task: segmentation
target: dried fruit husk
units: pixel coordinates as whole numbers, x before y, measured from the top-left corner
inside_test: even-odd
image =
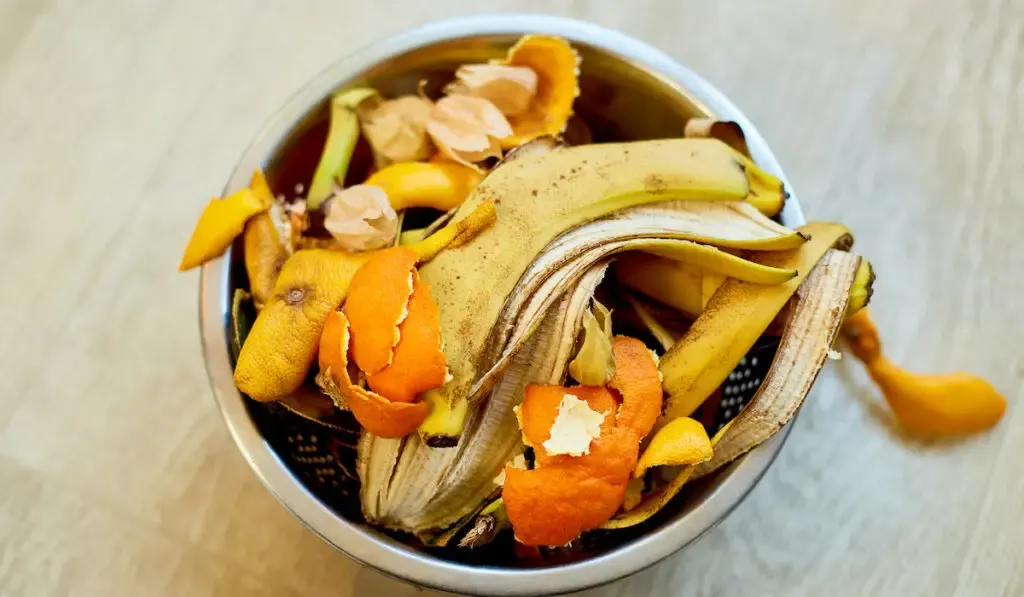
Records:
[[[582,339],[579,350],[569,365],[569,373],[580,385],[603,386],[611,379],[615,371],[615,362],[612,346],[612,323],[611,312],[598,301],[594,300],[590,308],[584,315],[583,320]]]

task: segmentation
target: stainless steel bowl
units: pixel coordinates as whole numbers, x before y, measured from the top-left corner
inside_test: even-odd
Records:
[[[412,92],[423,77],[435,80],[459,64],[497,57],[522,33],[547,33],[567,38],[583,53],[583,92],[576,106],[600,140],[680,136],[685,119],[700,114],[739,122],[745,131],[752,155],[762,167],[786,179],[763,137],[737,108],[705,80],[661,52],[637,40],[597,26],[568,19],[529,15],[484,15],[437,22],[374,44],[331,66],[300,91],[270,121],[243,156],[229,179],[225,193],[245,186],[254,167],[263,167],[272,180],[283,175],[281,157],[296,147],[297,140],[310,135],[325,118],[326,100],[335,89],[367,82],[388,94]],[[645,534],[590,559],[540,568],[519,568],[512,566],[473,566],[444,559],[417,550],[364,525],[350,522],[321,502],[286,467],[256,426],[244,398],[234,386],[229,345],[233,275],[241,267],[237,250],[203,267],[200,292],[200,325],[207,369],[216,399],[237,446],[267,489],[307,527],[350,557],[390,575],[419,585],[457,592],[496,595],[532,595],[568,592],[603,584],[644,569],[691,543],[725,517],[751,490],[770,465],[790,432],[788,427],[671,506],[675,510],[667,520]],[[790,198],[780,218],[791,227],[805,222],[796,198]]]

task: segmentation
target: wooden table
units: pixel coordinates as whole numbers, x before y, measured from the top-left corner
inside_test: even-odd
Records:
[[[879,273],[874,310],[892,356],[919,371],[964,368],[985,375],[1014,403],[1023,397],[1024,194],[1024,4],[1019,0],[870,0],[848,1],[586,2],[557,0],[405,2],[178,0],[172,2],[5,0],[0,4],[0,314],[0,596],[58,595],[413,595],[421,592],[361,567],[330,549],[276,504],[238,456],[212,402],[199,350],[196,275],[174,271],[200,207],[217,192],[257,129],[298,87],[330,62],[379,37],[439,17],[486,9],[550,11],[589,19],[659,45],[721,87],[760,127],[786,168],[810,217],[847,222]],[[743,506],[698,544],[648,571],[585,595],[858,595],[986,596],[1024,595],[1024,411],[1012,405],[1003,423],[991,434],[951,443],[913,443],[894,432],[859,366],[844,360],[824,374],[778,461]]]

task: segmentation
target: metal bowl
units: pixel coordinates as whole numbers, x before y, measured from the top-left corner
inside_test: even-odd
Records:
[[[296,169],[310,168],[315,156],[301,156],[301,140],[323,133],[327,101],[334,89],[367,83],[390,95],[414,92],[419,80],[441,81],[460,63],[484,61],[502,54],[523,33],[549,33],[569,39],[583,54],[581,91],[576,110],[592,128],[595,140],[650,138],[680,136],[686,119],[697,115],[736,121],[744,128],[753,158],[764,168],[786,180],[768,145],[739,109],[706,81],[665,54],[633,38],[583,22],[535,15],[487,15],[453,19],[430,24],[375,44],[331,66],[295,95],[270,121],[243,156],[230,178],[224,193],[246,186],[253,168],[262,166],[278,189]],[[769,467],[789,433],[790,426],[712,478],[694,486],[668,506],[658,522],[605,551],[582,560],[539,567],[521,567],[512,559],[477,565],[452,560],[411,547],[366,525],[351,521],[316,496],[289,465],[258,425],[251,401],[241,395],[232,381],[233,361],[229,351],[232,294],[243,270],[239,250],[229,250],[225,256],[203,267],[200,292],[200,326],[208,374],[223,417],[240,451],[268,490],[307,527],[345,554],[385,573],[419,585],[451,591],[495,595],[535,595],[574,591],[613,581],[643,569],[676,552],[716,525],[745,497]],[[792,196],[780,217],[783,223],[792,227],[805,222],[798,203]]]

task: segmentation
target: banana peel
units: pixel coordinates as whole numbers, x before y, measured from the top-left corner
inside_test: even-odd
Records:
[[[788,422],[799,408],[825,362],[842,323],[842,319],[860,260],[859,256],[839,251],[829,251],[813,269],[800,289],[796,304],[767,377],[749,404],[711,439],[712,457],[704,462],[682,467],[668,483],[646,496],[636,508],[619,514],[600,528],[607,529],[627,528],[645,521],[658,512],[676,496],[688,480],[708,474],[726,465],[768,439]]]
[[[847,229],[839,224],[812,223],[799,228],[810,240],[799,248],[788,252],[763,253],[750,257],[753,261],[773,267],[797,269],[798,275],[785,283],[772,286],[753,284],[732,279],[726,280],[688,331],[661,359],[660,369],[664,377],[664,388],[669,397],[666,404],[665,420],[690,415],[725,379],[768,327],[804,281],[815,265],[828,250],[834,247],[848,248],[852,243],[852,237]]]
[[[331,99],[330,108],[330,120],[328,133],[324,148],[312,179],[307,196],[307,206],[309,210],[316,210],[331,194],[337,181],[344,181],[355,146],[359,138],[360,132],[357,110],[362,102],[377,95],[376,91],[370,88],[356,88],[336,93]]]

